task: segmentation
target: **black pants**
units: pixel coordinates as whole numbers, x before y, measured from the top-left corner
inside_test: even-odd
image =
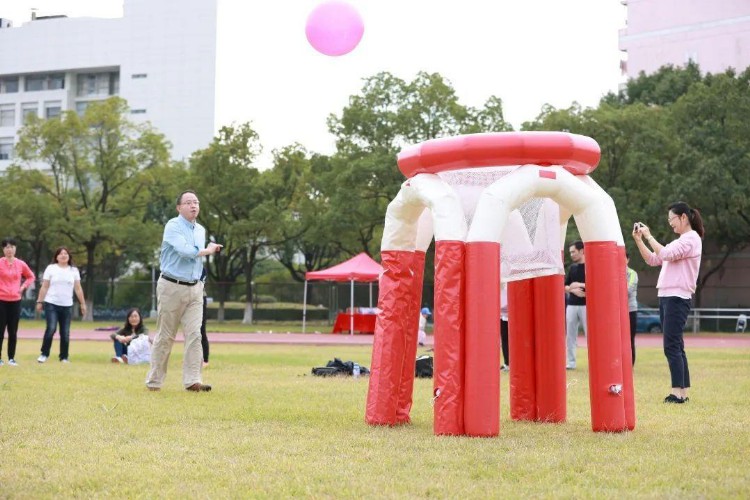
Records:
[[[663,340],[664,352],[668,362],[671,376],[672,388],[690,388],[690,380],[687,357],[684,348],[684,329],[690,309],[691,300],[678,297],[659,297],[659,304],[660,317],[664,334]]]
[[[21,300],[17,301],[0,301],[0,359],[2,359],[2,346],[6,328],[8,332],[8,345],[7,349],[8,355],[8,359],[15,359],[15,355],[17,340],[17,334],[20,317],[21,307]]]
[[[208,364],[209,360],[209,344],[206,331],[207,297],[203,296],[203,301],[202,320],[200,329],[201,335],[201,341],[203,353],[203,361]]]
[[[508,321],[501,320],[500,324],[501,328],[500,332],[501,334],[501,346],[504,363],[505,365],[509,366],[509,357],[508,334],[509,330]]]
[[[631,344],[632,360],[632,365],[634,366],[636,358],[635,340],[637,320],[637,311],[629,311],[630,333]]]

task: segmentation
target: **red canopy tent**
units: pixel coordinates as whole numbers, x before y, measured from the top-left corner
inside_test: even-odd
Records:
[[[340,282],[348,281],[351,283],[350,292],[351,305],[350,314],[350,334],[353,334],[354,326],[354,282],[373,282],[378,280],[380,275],[383,271],[382,266],[363,252],[346,261],[324,270],[307,272],[306,276],[304,292],[303,317],[303,333],[305,332],[306,320],[307,282],[313,280],[337,281]]]

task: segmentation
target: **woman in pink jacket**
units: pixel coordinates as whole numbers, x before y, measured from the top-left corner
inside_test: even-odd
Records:
[[[701,259],[704,228],[700,212],[683,202],[675,202],[668,207],[668,223],[679,238],[665,245],[660,244],[651,234],[649,228],[640,222],[635,223],[632,233],[639,250],[646,263],[652,266],[662,265],[657,284],[659,302],[660,318],[662,323],[664,351],[670,368],[672,391],[665,399],[665,403],[684,403],[688,401],[687,390],[690,386],[688,363],[684,348],[684,329],[690,309],[692,296],[695,291]],[[649,244],[652,250],[647,247],[645,241]]]
[[[0,260],[0,367],[4,364],[2,357],[2,351],[3,339],[6,328],[8,332],[8,365],[16,366],[15,354],[17,341],[17,333],[21,311],[21,302],[22,296],[26,289],[34,283],[35,276],[26,263],[16,257],[16,240],[12,238],[4,238],[0,244],[3,251],[3,256]]]

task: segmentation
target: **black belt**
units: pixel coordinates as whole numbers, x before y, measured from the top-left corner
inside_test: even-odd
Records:
[[[176,284],[188,286],[192,286],[196,285],[199,281],[183,281],[161,274],[161,278],[162,278],[170,282],[176,283]]]

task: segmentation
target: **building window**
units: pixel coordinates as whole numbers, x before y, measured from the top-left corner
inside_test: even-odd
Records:
[[[22,111],[23,123],[25,124],[29,122],[29,118],[33,116],[36,117],[38,116],[38,104],[35,102],[31,103],[22,103]]]
[[[27,75],[25,78],[25,84],[24,89],[28,92],[32,91],[55,90],[64,89],[65,74],[61,73],[53,73],[55,74],[32,75]]]
[[[61,112],[61,101],[52,101],[50,102],[45,102],[45,118],[47,119],[56,118],[60,116]]]
[[[44,90],[44,81],[46,79],[42,76],[26,76],[25,81],[25,91],[39,91]]]
[[[76,95],[79,97],[98,96],[104,96],[117,95],[119,92],[119,72],[102,72],[100,73],[85,73],[77,75]]]
[[[14,146],[12,137],[0,137],[0,160],[9,160],[13,158],[13,146]]]
[[[65,75],[61,73],[57,74],[52,74],[48,75],[47,82],[47,90],[56,90],[65,88]]]
[[[17,93],[19,90],[19,77],[5,77],[0,79],[0,93]]]
[[[85,101],[78,101],[80,102],[76,102],[76,112],[79,116],[83,116],[86,110],[90,103],[91,102]]]
[[[138,79],[147,78],[148,75],[145,73],[140,73],[136,74],[132,74],[132,78],[134,79]]]
[[[15,104],[0,104],[0,127],[11,127],[15,126]]]

